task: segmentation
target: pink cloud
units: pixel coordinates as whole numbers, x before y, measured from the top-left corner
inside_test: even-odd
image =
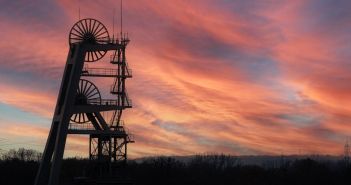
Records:
[[[346,124],[351,110],[346,106],[351,102],[349,80],[349,62],[341,51],[349,49],[341,44],[344,37],[340,32],[340,39],[336,29],[324,31],[312,28],[307,24],[319,17],[306,17],[306,1],[263,4],[258,2],[246,5],[240,3],[214,6],[212,1],[173,2],[159,1],[126,1],[125,6],[125,29],[129,31],[132,40],[127,51],[128,62],[134,73],[133,79],[127,81],[128,91],[134,103],[134,108],[126,111],[124,117],[130,130],[135,133],[136,143],[130,146],[131,157],[161,154],[166,155],[185,155],[206,152],[224,152],[234,154],[293,154],[303,150],[308,153],[340,154],[344,137],[349,134],[350,127]],[[68,1],[57,1],[58,5],[67,19],[59,30],[48,28],[39,21],[32,20],[30,25],[20,25],[3,17],[0,22],[5,41],[0,44],[0,56],[9,60],[2,60],[1,67],[18,74],[27,73],[48,78],[55,88],[44,91],[37,87],[46,88],[50,85],[40,85],[44,80],[38,79],[24,87],[19,84],[11,84],[10,80],[0,79],[1,84],[0,101],[50,118],[53,111],[62,72],[68,49],[67,41],[69,28],[77,19],[77,5]],[[94,1],[88,1],[81,7],[82,17],[94,17],[102,20],[111,30],[112,24],[112,10],[107,12],[106,7],[118,7],[118,3],[111,1],[104,2],[104,6]],[[88,143],[81,137],[73,138],[67,148],[70,153],[84,154]],[[102,90],[108,90],[109,82],[99,79],[95,81]],[[88,66],[108,66],[108,59]],[[242,7],[243,11],[232,11],[224,6]],[[347,27],[346,23],[340,25],[340,29]],[[35,132],[41,139],[43,133]],[[36,30],[29,30],[35,26]]]

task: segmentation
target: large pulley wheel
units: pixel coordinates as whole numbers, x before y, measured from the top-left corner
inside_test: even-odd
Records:
[[[101,104],[101,95],[97,87],[91,82],[87,80],[83,79],[82,78],[79,82],[79,86],[78,87],[76,96],[75,100],[75,104],[78,105],[100,104]],[[77,123],[85,123],[89,122],[89,119],[86,113],[76,113],[78,114],[73,114],[71,118],[71,121]]]
[[[109,42],[109,35],[107,30],[105,26],[100,22],[94,19],[88,18],[87,19],[83,19],[77,22],[72,28],[69,35],[69,44],[80,43],[99,44],[103,44]],[[86,53],[85,60],[87,62],[94,62],[102,58],[106,53],[106,51],[90,51]]]

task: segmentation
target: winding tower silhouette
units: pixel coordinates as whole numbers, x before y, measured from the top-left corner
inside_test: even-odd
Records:
[[[126,162],[127,158],[127,144],[134,142],[129,132],[127,132],[121,119],[122,113],[124,109],[132,107],[131,101],[128,97],[125,83],[126,79],[132,77],[132,72],[128,67],[126,60],[126,47],[130,40],[125,34],[116,39],[110,37],[107,29],[102,23],[94,19],[88,18],[77,21],[71,29],[69,35],[69,45],[70,47],[53,118],[51,127],[35,182],[36,185],[57,185],[59,182],[59,177],[62,159],[63,157],[67,134],[82,134],[89,135],[89,159],[105,169],[111,169],[111,165],[121,162]],[[93,78],[98,77],[113,78],[113,83],[110,89],[110,93],[116,98],[110,99],[102,99],[102,95],[97,87],[89,78]],[[87,63],[95,62],[103,58],[109,52],[113,52],[109,59],[111,68],[88,68]],[[104,116],[107,112],[111,113],[109,117]]]

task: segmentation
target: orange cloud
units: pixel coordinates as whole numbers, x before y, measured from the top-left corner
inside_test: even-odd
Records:
[[[349,94],[351,87],[348,83],[350,79],[348,56],[345,52],[350,47],[344,43],[348,34],[337,30],[345,30],[349,24],[341,22],[332,29],[327,29],[330,22],[317,13],[311,15],[308,8],[313,1],[302,1],[271,3],[264,4],[260,2],[241,3],[202,1],[183,2],[179,1],[153,1],[126,1],[125,6],[125,30],[130,32],[131,42],[127,50],[127,59],[133,71],[133,79],[128,79],[127,84],[128,92],[134,103],[134,108],[126,111],[123,117],[131,131],[135,134],[136,142],[129,147],[131,156],[136,157],[152,155],[186,155],[205,152],[222,152],[234,154],[295,154],[301,151],[308,153],[341,154],[345,136],[349,135],[350,128],[347,123],[351,112],[347,105],[351,99]],[[0,20],[5,42],[0,43],[0,56],[9,60],[0,62],[1,67],[23,77],[16,79],[0,79],[1,84],[0,101],[49,118],[52,114],[68,48],[67,41],[69,28],[78,18],[77,10],[78,5],[65,0],[57,2],[58,9],[62,10],[62,27],[51,29],[36,19],[30,20],[30,26],[23,21],[23,26],[4,17]],[[103,6],[95,1],[87,1],[81,8],[81,17],[92,17],[102,20],[111,29],[113,8],[109,12],[105,7],[118,7],[118,3],[111,1],[105,1]],[[71,155],[75,152],[84,156],[88,142],[84,137],[70,137],[67,149]],[[93,82],[99,84],[100,91],[108,91],[110,81],[99,79]],[[103,67],[109,65],[107,59],[88,65]],[[21,79],[29,77],[34,81],[25,86],[20,83]],[[319,8],[336,11],[320,4]],[[10,78],[10,74],[5,73],[1,75]],[[50,80],[36,78],[44,76]],[[34,133],[42,138],[42,133]],[[116,25],[115,32],[120,29]]]

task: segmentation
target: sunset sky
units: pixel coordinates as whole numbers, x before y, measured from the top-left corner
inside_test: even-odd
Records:
[[[221,153],[237,155],[325,154],[342,155],[344,142],[351,133],[351,1],[345,0],[250,0],[246,1],[232,0],[124,0],[124,31],[129,33],[131,41],[127,49],[127,61],[133,72],[133,78],[127,81],[128,94],[133,101],[133,108],[126,110],[123,119],[137,142],[128,146],[131,158],[156,155],[191,155],[201,153]],[[28,1],[24,0],[8,1],[0,0],[0,152],[19,147],[33,148],[42,151],[48,134],[69,47],[68,42],[69,30],[78,19],[78,8],[81,18],[94,18],[104,23],[112,36],[114,8],[116,13],[115,32],[119,32],[119,1],[91,0]],[[69,136],[65,156],[86,156],[88,152],[88,138],[80,136]],[[109,63],[107,56],[97,63]]]

